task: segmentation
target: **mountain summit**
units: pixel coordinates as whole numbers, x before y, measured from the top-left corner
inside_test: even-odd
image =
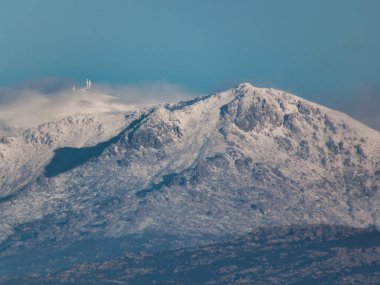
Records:
[[[380,224],[380,133],[367,127],[345,115],[279,90],[254,87],[247,82],[233,89],[188,101],[151,107],[133,113],[96,116],[77,115],[24,131],[23,136],[0,138],[0,235],[0,252],[2,259],[44,246],[54,249],[57,243],[67,246],[86,240],[121,239],[131,241],[132,237],[139,236],[138,243],[158,234],[172,237],[161,242],[149,242],[143,245],[154,250],[165,244],[171,247],[181,246],[181,241],[190,240],[196,245],[230,235],[245,234],[259,227],[295,225],[328,224],[364,227]]]

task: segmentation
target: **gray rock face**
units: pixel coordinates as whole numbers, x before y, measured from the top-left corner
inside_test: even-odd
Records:
[[[141,121],[138,125],[125,133],[125,139],[130,147],[137,149],[141,147],[148,148],[153,148],[157,149],[174,143],[183,136],[182,134],[179,122],[169,117],[170,115],[168,111],[161,109],[146,119]],[[158,115],[168,116],[167,121],[160,119],[161,118],[156,119]]]
[[[266,97],[262,96],[255,96],[255,91],[253,91],[253,97],[245,96],[247,90],[249,90],[249,86],[243,84],[235,92],[237,98],[224,107],[229,115],[235,118],[234,123],[242,130],[248,132],[255,130],[255,131],[259,131],[265,128],[271,127],[282,126],[283,120],[281,109],[281,102],[278,102],[269,96]]]
[[[39,247],[68,246],[78,241],[108,238],[123,238],[155,232],[176,237],[164,242],[169,247],[176,247],[179,240],[186,240],[188,245],[196,245],[221,239],[229,235],[244,234],[259,227],[314,224],[334,224],[362,227],[380,224],[380,134],[344,115],[279,90],[256,88],[248,84],[243,84],[234,89],[181,103],[155,107],[130,114],[116,125],[114,119],[101,123],[96,120],[50,123],[42,136],[29,132],[22,139],[12,138],[0,145],[0,174],[5,177],[0,198],[0,230],[0,266],[10,256],[17,256]],[[65,161],[65,167],[57,167],[58,161]],[[71,163],[70,154],[75,154],[75,163]],[[53,167],[59,171],[46,172]]]

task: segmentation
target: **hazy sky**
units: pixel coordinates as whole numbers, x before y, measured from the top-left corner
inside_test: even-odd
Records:
[[[231,87],[240,82],[248,81],[258,86],[274,87],[294,92],[302,97],[352,113],[365,110],[367,104],[373,108],[372,102],[380,102],[380,0],[262,0],[174,1],[81,0],[0,0],[0,86],[8,86],[47,77],[82,80],[88,77],[95,81],[119,85],[162,81],[177,84],[190,92],[207,93]],[[378,112],[375,107],[373,117]]]

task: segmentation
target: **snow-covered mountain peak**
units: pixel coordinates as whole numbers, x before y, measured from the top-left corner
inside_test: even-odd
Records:
[[[172,234],[204,236],[247,232],[258,226],[327,223],[355,226],[380,225],[380,133],[368,128],[345,115],[280,90],[260,88],[244,83],[233,89],[183,102],[156,106],[124,115],[77,117],[44,125],[8,142],[0,143],[1,182],[0,211],[4,223],[0,225],[0,241],[16,239],[25,232],[19,230],[24,224],[27,232],[30,224],[43,225],[37,239],[29,244],[50,240],[53,234],[69,244],[72,240],[107,236],[122,236],[158,230]]]
[[[238,91],[245,93],[251,93],[255,91],[264,90],[267,88],[263,88],[257,87],[255,86],[250,83],[246,82],[244,82],[239,84],[238,85],[238,86],[234,88],[233,89],[233,90]]]

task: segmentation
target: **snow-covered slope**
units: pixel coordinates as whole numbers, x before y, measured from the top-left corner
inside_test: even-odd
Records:
[[[1,139],[0,153],[1,196],[0,201],[0,241],[3,256],[27,247],[31,248],[47,241],[58,241],[64,244],[90,238],[118,237],[147,232],[160,232],[174,235],[203,237],[245,233],[260,226],[300,224],[340,224],[355,227],[365,227],[372,224],[380,226],[380,133],[367,127],[345,115],[279,90],[258,88],[244,82],[234,89],[189,101],[158,106],[126,115],[115,114],[102,117],[76,116],[28,130],[20,137]]]
[[[20,136],[12,137],[4,137],[0,138],[0,199],[20,189],[43,171],[45,164],[52,158],[54,149],[65,146],[80,147],[95,144],[116,135],[124,126],[126,122],[122,113],[102,113],[96,116],[92,115],[76,115],[70,116],[59,121],[46,123],[34,128],[25,130]]]

